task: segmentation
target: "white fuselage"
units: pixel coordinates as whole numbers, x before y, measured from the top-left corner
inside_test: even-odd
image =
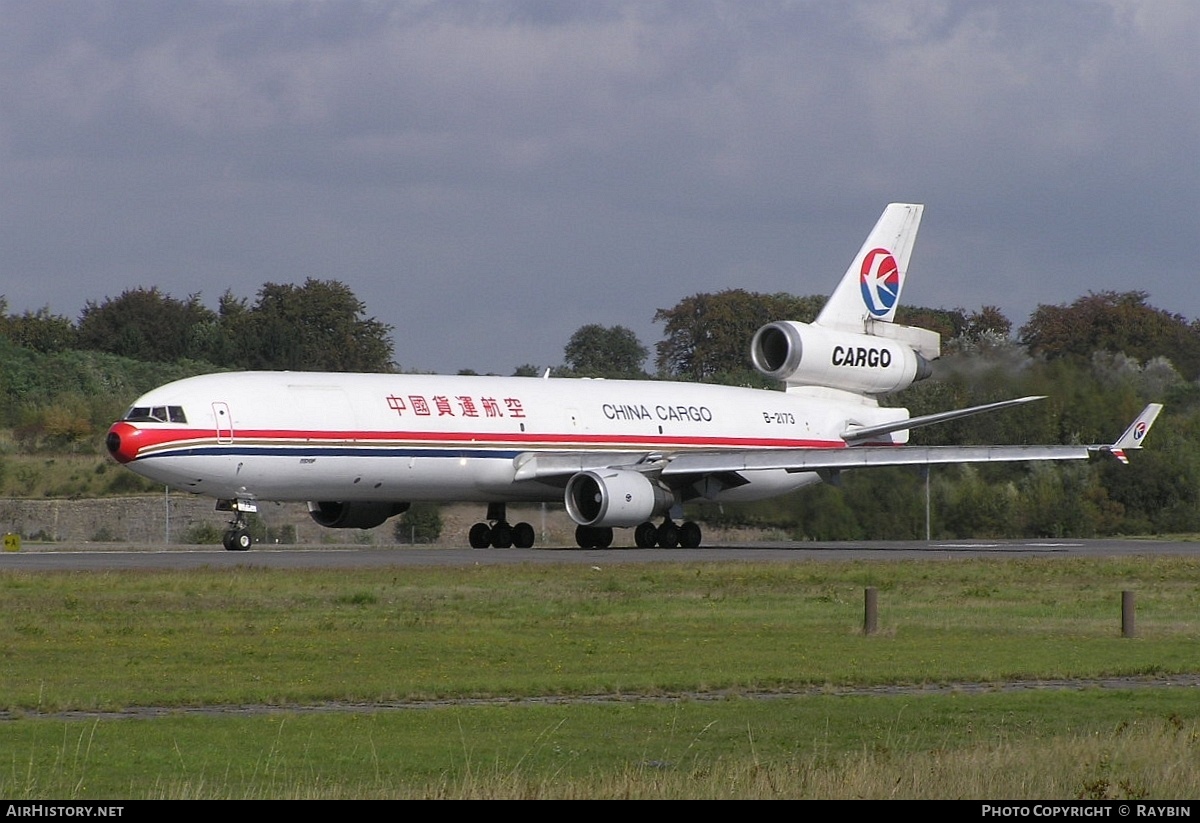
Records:
[[[520,468],[535,456],[578,457],[582,469],[622,459],[660,459],[687,452],[845,447],[841,434],[850,425],[869,425],[907,418],[906,409],[880,408],[870,400],[837,393],[782,392],[675,382],[502,377],[282,372],[243,372],[205,375],[170,383],[139,398],[133,408],[152,412],[129,415],[111,428],[108,445],[115,458],[140,474],[179,489],[216,498],[273,501],[561,501],[566,477],[523,477]],[[810,472],[761,471],[740,486],[711,492],[710,500],[745,500],[774,496],[817,480]]]

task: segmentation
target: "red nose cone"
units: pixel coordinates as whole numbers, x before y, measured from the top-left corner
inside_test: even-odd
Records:
[[[133,461],[138,455],[142,432],[134,426],[125,422],[117,422],[110,429],[106,437],[106,448],[116,461],[123,464]]]

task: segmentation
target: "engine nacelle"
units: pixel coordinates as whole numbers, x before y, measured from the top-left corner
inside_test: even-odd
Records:
[[[565,490],[565,503],[568,514],[579,526],[626,527],[635,526],[658,514],[665,514],[674,503],[674,495],[667,489],[638,472],[626,470],[591,470],[578,473],[571,478]]]
[[[310,501],[308,507],[311,518],[319,525],[330,528],[347,528],[370,529],[382,524],[390,517],[403,513],[409,508],[410,504],[401,502],[364,502]]]
[[[811,385],[869,394],[877,394],[900,390],[931,374],[930,363],[907,344],[881,337],[834,330],[796,322],[782,321],[765,325],[756,332],[751,345],[752,360],[757,370],[766,376],[784,381],[790,385]]]

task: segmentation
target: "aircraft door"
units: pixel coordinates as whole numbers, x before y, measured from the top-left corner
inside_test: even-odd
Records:
[[[216,428],[217,444],[225,444],[232,443],[233,439],[232,417],[227,403],[220,401],[212,403]]]

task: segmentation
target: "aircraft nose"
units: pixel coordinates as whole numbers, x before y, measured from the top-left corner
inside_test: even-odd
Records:
[[[137,457],[139,436],[140,432],[136,427],[124,422],[118,422],[111,426],[105,440],[105,445],[111,456],[119,463],[127,463],[132,461]]]

